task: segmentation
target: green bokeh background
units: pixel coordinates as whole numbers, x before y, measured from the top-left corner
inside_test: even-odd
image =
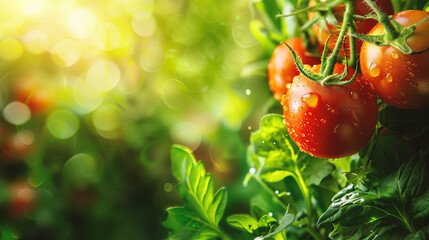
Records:
[[[227,186],[229,197],[226,217],[230,212],[248,211],[248,200],[254,190],[243,188],[241,183],[247,169],[245,157],[250,133],[258,128],[259,120],[273,103],[266,81],[265,70],[267,53],[251,34],[250,23],[256,16],[249,0],[111,0],[101,1],[8,0],[0,2],[0,227],[2,239],[162,239],[168,235],[161,225],[167,207],[181,204],[171,172],[169,155],[172,144],[185,145],[193,150],[197,158],[205,163],[207,171],[213,174],[216,186]],[[17,101],[25,104],[32,115],[27,119],[20,109],[7,106]],[[20,205],[13,202],[22,193],[19,186],[31,192]],[[44,101],[37,102],[39,95]]]

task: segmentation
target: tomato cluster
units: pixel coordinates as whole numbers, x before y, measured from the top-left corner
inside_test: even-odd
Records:
[[[391,18],[404,28],[415,24],[414,31],[406,37],[405,43],[412,49],[413,54],[406,54],[391,45],[380,46],[367,42],[362,43],[357,42],[356,46],[361,68],[353,81],[349,84],[338,83],[333,85],[327,85],[310,78],[308,74],[298,72],[291,53],[285,44],[281,44],[275,49],[268,66],[268,77],[270,86],[275,98],[281,102],[286,126],[290,136],[301,150],[318,157],[325,158],[338,158],[351,155],[362,149],[371,138],[376,128],[378,108],[377,97],[387,104],[397,108],[412,109],[429,107],[429,51],[424,51],[429,48],[429,20],[425,19],[429,16],[429,12],[417,10],[409,10],[394,14]],[[309,57],[301,39],[294,39],[285,41],[296,53],[306,68],[315,73],[322,72],[319,58]],[[327,43],[328,48],[332,49],[336,42],[340,31],[333,26],[329,25],[325,31],[320,31],[320,23],[316,23],[312,28],[322,45],[327,40],[329,35],[333,35]],[[383,25],[374,20],[370,19],[355,24],[356,32],[371,35],[379,35],[385,32]],[[362,15],[371,13],[371,9],[363,1],[356,1],[355,14]],[[388,15],[393,13],[391,1],[376,1],[377,6]],[[337,63],[334,68],[332,76],[339,76],[346,68],[345,64]],[[333,9],[335,17],[339,20],[344,14],[344,6],[339,6]],[[348,75],[340,81],[349,81],[357,70],[348,67]],[[310,18],[315,17],[314,13],[309,15]],[[310,6],[315,3],[310,0]],[[334,27],[335,31],[328,31]]]

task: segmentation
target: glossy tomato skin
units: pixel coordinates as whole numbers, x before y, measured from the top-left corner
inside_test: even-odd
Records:
[[[274,95],[276,100],[280,101],[281,97],[286,93],[286,83],[292,83],[292,78],[300,74],[300,73],[295,64],[292,54],[288,48],[285,44],[280,44],[274,51],[270,59],[268,66],[268,74],[269,86]],[[285,41],[297,54],[300,58],[304,64],[314,65],[320,63],[320,58],[312,55],[308,53],[301,38],[296,38]]]
[[[321,31],[319,24],[313,24],[312,29],[321,44],[325,44],[331,34],[333,36],[329,39],[328,46],[330,49],[334,49],[339,34],[341,29],[331,24],[327,24],[323,29],[323,31]],[[377,23],[377,21],[373,19],[365,19],[356,23],[356,32],[365,34],[369,32]],[[355,3],[355,14],[363,16],[373,12],[371,8],[366,4],[364,0],[357,0]],[[386,14],[390,15],[394,13],[393,6],[390,0],[377,0],[375,2],[380,9]],[[344,15],[345,9],[345,4],[340,4],[332,9],[333,13],[335,17],[339,23],[339,26],[342,26],[342,20]],[[360,40],[355,39],[356,47],[356,52],[359,53],[363,42]],[[350,38],[346,37],[346,49],[351,49],[350,48],[350,44],[349,39]],[[308,15],[310,19],[314,17],[314,13],[310,12]],[[309,5],[311,6],[316,3],[314,0],[310,0]],[[340,55],[344,56],[344,51],[340,50]],[[350,54],[349,50],[347,51],[348,57]]]
[[[360,64],[363,75],[373,86],[377,94],[384,102],[395,107],[406,109],[412,109],[429,107],[429,51],[420,54],[412,55],[408,55],[404,54],[392,46],[379,47],[368,43],[364,43],[361,50],[360,59]],[[414,51],[421,51],[429,47],[429,20],[416,27],[414,34],[407,39],[407,43]],[[414,10],[410,10],[397,13],[391,17],[405,27],[413,24],[429,16],[429,12]],[[379,24],[372,29],[368,34],[382,34],[384,31],[383,25]]]
[[[356,79],[352,83],[342,86],[335,85],[325,86],[310,80],[301,74],[294,78],[293,83],[289,87],[287,94],[282,97],[282,103],[285,122],[289,135],[302,151],[309,153],[311,155],[322,158],[339,158],[349,156],[359,151],[370,139],[373,134],[377,120],[377,108],[376,97],[369,89],[361,75],[358,74]],[[336,64],[334,71],[336,74],[340,73],[344,70],[345,66],[341,64]],[[351,78],[355,70],[349,67],[349,73],[346,78],[346,80]],[[320,69],[320,64],[312,67],[311,71],[318,72]]]

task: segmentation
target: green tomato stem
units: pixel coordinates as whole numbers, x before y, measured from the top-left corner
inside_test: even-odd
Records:
[[[399,33],[391,22],[388,16],[382,12],[376,4],[371,0],[365,0],[366,3],[373,9],[376,14],[378,18],[378,21],[383,25],[385,33],[385,38],[387,42],[390,42],[395,39],[399,37],[400,34]]]
[[[327,62],[326,69],[324,69],[323,76],[329,76],[333,74],[335,65],[337,62],[337,57],[341,48],[343,40],[350,26],[353,21],[354,12],[355,4],[355,0],[347,0],[346,3],[346,7],[344,16],[343,20],[343,24],[335,46],[333,51],[331,55],[327,58]]]

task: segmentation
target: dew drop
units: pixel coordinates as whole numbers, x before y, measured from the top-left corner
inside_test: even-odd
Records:
[[[306,139],[306,143],[309,143],[309,141],[310,140]]]
[[[286,86],[287,89],[290,89],[291,88],[291,84],[289,83],[287,83]]]
[[[370,81],[369,85],[372,90],[376,89],[375,88],[374,86]]]
[[[256,169],[255,168],[251,168],[250,167],[249,172],[252,174],[256,173]]]
[[[418,83],[416,82],[410,82],[410,86],[414,88],[418,86]]]
[[[303,134],[300,135],[303,137],[307,136],[303,133]]]
[[[299,111],[303,111],[303,108],[301,107],[298,108]]]
[[[396,52],[392,52],[391,55],[393,59],[398,59],[398,53]]]
[[[392,75],[391,77],[390,73],[387,73],[386,78],[385,77],[386,82],[391,83],[393,80]]]
[[[284,106],[283,109],[286,113],[288,110],[289,110],[287,106]]]
[[[251,95],[251,90],[250,89],[246,89],[245,91],[246,95]]]
[[[297,146],[300,147],[301,147],[302,144],[299,142],[297,142]]]
[[[354,100],[358,100],[358,94],[355,92],[351,92],[351,98]]]
[[[292,118],[296,115],[294,113],[290,113],[290,117]]]
[[[267,214],[271,217],[274,215],[272,214],[274,213],[270,212]]]
[[[251,130],[252,129],[251,126],[248,126],[248,130]]]
[[[324,124],[326,124],[326,120],[325,119],[321,119],[321,122]]]
[[[263,144],[266,142],[263,140],[262,143]]]
[[[289,196],[292,194],[289,192],[287,192],[286,195]]]
[[[338,133],[339,124],[337,124],[334,128],[334,132],[335,134]]]
[[[359,118],[357,112],[357,110],[355,109],[351,109],[350,111],[355,122],[354,123],[355,126],[357,126],[359,122]]]
[[[409,74],[412,78],[413,77],[416,75],[412,72],[409,72]]]
[[[313,112],[308,112],[308,116],[309,114],[311,117],[312,113]]]
[[[319,102],[320,96],[318,94],[314,93],[310,93],[303,95],[301,98],[301,100],[309,106],[313,108],[317,107],[317,106]]]
[[[279,190],[275,190],[275,194],[278,195],[279,194]]]
[[[370,76],[375,77],[379,76],[380,74],[380,68],[377,64],[373,63],[372,62],[369,68],[370,71],[369,72]]]

